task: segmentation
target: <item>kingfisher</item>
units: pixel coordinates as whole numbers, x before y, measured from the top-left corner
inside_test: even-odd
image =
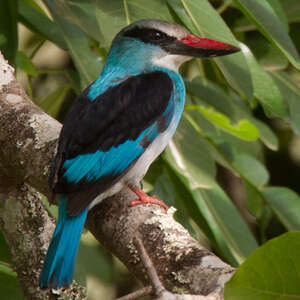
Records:
[[[48,249],[40,277],[40,288],[57,288],[69,285],[72,281],[76,256],[81,235],[87,215],[88,210],[106,198],[115,194],[125,187],[129,187],[139,198],[131,204],[154,203],[164,206],[161,201],[144,193],[140,188],[140,183],[151,164],[164,149],[173,135],[179,122],[185,104],[185,88],[183,80],[178,71],[180,65],[194,57],[205,58],[227,55],[237,52],[239,48],[226,43],[196,36],[180,25],[158,20],[141,20],[131,24],[120,31],[113,40],[104,66],[100,76],[79,95],[67,114],[60,134],[57,152],[52,164],[50,174],[50,188],[54,195],[58,194],[59,213],[57,225]]]

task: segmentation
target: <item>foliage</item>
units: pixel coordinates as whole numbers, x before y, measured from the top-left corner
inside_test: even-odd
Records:
[[[287,187],[272,186],[272,177],[266,164],[267,155],[283,147],[282,128],[296,139],[300,132],[300,94],[299,81],[300,59],[297,51],[300,47],[299,31],[300,27],[300,0],[124,0],[107,1],[101,0],[47,0],[43,2],[31,0],[19,0],[17,5],[12,1],[0,1],[0,47],[4,54],[17,69],[25,73],[28,79],[26,87],[35,102],[54,117],[62,119],[67,101],[99,76],[112,38],[125,25],[142,18],[155,18],[179,23],[185,26],[194,34],[220,40],[240,47],[242,51],[234,55],[201,61],[195,60],[181,68],[187,86],[187,103],[180,126],[172,142],[160,159],[155,162],[145,180],[146,186],[163,199],[178,208],[178,219],[196,236],[206,237],[211,248],[221,257],[234,266],[243,263],[226,288],[226,299],[274,299],[272,295],[283,295],[288,299],[291,292],[296,298],[300,298],[299,283],[294,267],[299,266],[300,260],[295,249],[299,249],[299,234],[288,234],[262,245],[267,240],[282,233],[300,229],[300,196]],[[40,70],[32,61],[46,40],[68,51],[73,63],[58,70]],[[36,96],[40,79],[54,74],[64,77],[57,87],[46,95]],[[113,278],[108,256],[96,250],[94,244],[88,250],[88,244],[84,247],[94,258],[105,265],[105,274],[97,275],[110,283]],[[33,33],[31,44],[21,52],[17,46],[18,36],[17,23],[21,23]],[[231,185],[235,189],[242,189],[242,197],[236,197],[234,192],[226,187],[225,179],[232,181],[236,177],[240,178],[239,184]],[[4,266],[0,271],[0,277],[11,283],[14,276]],[[248,209],[248,218],[243,218],[235,205],[236,200]],[[252,291],[247,293],[248,286],[260,288],[259,298]],[[96,276],[95,268],[91,269],[79,261],[87,273]],[[0,248],[1,261],[11,263],[3,253]],[[12,291],[14,299],[23,299]],[[261,278],[269,278],[263,286]],[[0,247],[6,247],[2,240]],[[251,231],[246,221],[251,223]]]
[[[269,241],[250,255],[248,259],[241,265],[233,276],[231,280],[227,285],[225,292],[225,299],[238,300],[242,299],[249,300],[255,299],[260,300],[271,299],[299,299],[300,291],[300,279],[299,275],[300,269],[300,262],[298,258],[298,252],[300,244],[300,232],[289,232]],[[286,245],[290,246],[286,250]]]

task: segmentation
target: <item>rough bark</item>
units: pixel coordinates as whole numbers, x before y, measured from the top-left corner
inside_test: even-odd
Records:
[[[85,289],[75,283],[68,289],[62,289],[58,291],[40,291],[37,284],[43,258],[53,230],[54,224],[47,214],[41,202],[42,193],[49,197],[48,181],[49,165],[54,154],[61,125],[32,103],[14,77],[13,70],[1,56],[0,63],[0,225],[14,257],[15,269],[25,294],[30,299],[64,299],[67,295],[68,299],[84,299]],[[148,279],[133,242],[134,237],[138,236],[142,241],[155,267],[159,277],[164,286],[171,292],[204,295],[221,299],[225,282],[230,278],[234,270],[194,240],[182,226],[173,220],[173,208],[166,212],[158,206],[144,205],[129,208],[128,203],[136,197],[130,190],[124,190],[117,195],[105,200],[90,211],[88,217],[86,226],[102,244],[120,259],[137,278],[147,284]]]

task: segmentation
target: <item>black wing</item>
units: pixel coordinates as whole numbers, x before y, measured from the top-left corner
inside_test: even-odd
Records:
[[[135,141],[145,129],[157,122],[159,130],[163,131],[166,127],[163,123],[167,121],[167,117],[163,115],[169,103],[173,89],[173,83],[169,76],[164,72],[156,71],[157,72],[148,73],[130,77],[118,85],[112,87],[91,101],[88,96],[91,86],[86,89],[77,99],[71,108],[67,115],[60,135],[58,151],[53,163],[50,178],[50,186],[54,193],[63,193],[68,194],[68,198],[67,209],[69,214],[76,214],[89,204],[96,196],[106,190],[123,176],[124,172],[113,174],[106,174],[94,180],[81,179],[77,182],[71,181],[64,175],[66,170],[66,160],[73,160],[82,155],[94,153],[99,150],[105,152],[109,152],[112,147],[117,147],[128,140]],[[125,171],[133,164],[134,160],[132,160]]]

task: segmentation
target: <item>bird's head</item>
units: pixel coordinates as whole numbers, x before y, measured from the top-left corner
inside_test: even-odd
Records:
[[[177,70],[182,63],[194,57],[205,58],[228,55],[241,50],[234,46],[222,42],[193,35],[186,29],[182,26],[164,21],[152,20],[140,20],[129,25],[119,32],[112,44],[112,48],[118,49],[118,56],[127,54],[127,59],[130,59],[132,64],[143,61],[168,68]]]

